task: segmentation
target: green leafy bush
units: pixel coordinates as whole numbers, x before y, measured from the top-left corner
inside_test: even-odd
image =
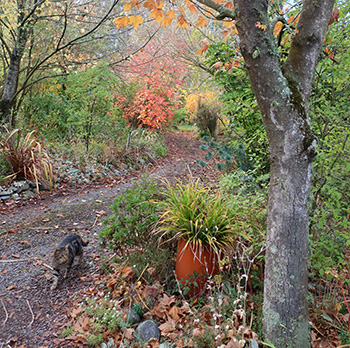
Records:
[[[186,124],[187,126],[190,122],[189,119],[190,117],[185,108],[182,108],[175,110],[172,119],[172,124],[176,126],[177,125]]]
[[[265,174],[269,172],[269,151],[268,140],[254,94],[251,88],[246,68],[241,62],[242,58],[235,42],[230,40],[218,42],[210,45],[206,53],[206,64],[212,74],[215,84],[224,91],[217,96],[222,105],[222,114],[225,115],[225,133],[228,138],[243,146],[247,160],[254,168],[259,167],[261,172]],[[235,65],[234,69],[225,67],[232,66],[233,61]]]
[[[132,187],[126,189],[125,192],[116,198],[114,203],[111,207],[112,213],[109,217],[104,220],[105,228],[99,233],[99,237],[109,242],[111,248],[117,251],[122,252],[129,247],[145,249],[150,245],[154,245],[156,239],[152,232],[152,228],[158,219],[157,208],[153,201],[160,198],[160,194],[157,184],[151,179],[144,177],[135,183]]]
[[[41,91],[39,95],[30,96],[24,100],[23,108],[23,112],[26,116],[24,121],[26,127],[34,127],[41,130],[40,131],[47,139],[64,139],[73,133],[70,125],[68,122],[72,106],[70,101],[63,95],[59,94],[54,94],[50,92],[44,93]]]
[[[212,103],[210,104],[204,103],[200,98],[198,101],[198,106],[197,111],[195,117],[195,123],[198,128],[203,134],[212,136],[213,138],[216,134],[218,118],[220,113],[220,108],[219,104]]]
[[[350,60],[349,41],[347,33],[349,29],[347,18],[348,5],[339,13],[339,22],[335,22],[329,29],[327,34],[328,54],[322,56],[318,65],[310,99],[310,114],[313,128],[318,139],[317,156],[314,163],[314,172],[311,191],[310,216],[310,228],[311,242],[310,265],[311,276],[313,281],[332,279],[332,275],[339,276],[344,269],[349,269],[350,239],[349,233],[350,227],[350,193],[349,189],[350,167],[350,130],[349,123],[350,91],[348,79],[343,77],[350,75]]]

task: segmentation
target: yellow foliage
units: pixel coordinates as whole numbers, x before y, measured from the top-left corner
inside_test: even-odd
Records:
[[[198,103],[200,99],[203,104],[209,105],[216,102],[217,97],[217,93],[216,93],[212,91],[206,91],[208,92],[198,93],[193,93],[186,96],[185,108],[187,112],[190,116],[190,120],[193,121],[196,115],[198,108]]]

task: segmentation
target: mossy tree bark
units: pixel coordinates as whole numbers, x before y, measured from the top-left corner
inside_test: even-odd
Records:
[[[304,2],[298,25],[287,60],[281,64],[267,13],[268,1],[255,1],[237,0],[235,4],[236,19],[242,53],[244,57],[253,89],[256,96],[270,143],[270,155],[271,177],[268,208],[268,225],[267,230],[263,317],[264,335],[266,340],[274,344],[276,348],[298,347],[303,348],[310,348],[310,336],[308,320],[307,285],[308,281],[308,212],[307,205],[310,187],[313,161],[316,149],[316,141],[309,122],[308,100],[313,78],[334,3],[334,0],[308,0]],[[256,23],[266,24],[266,31]]]
[[[312,171],[312,164],[316,149],[316,139],[310,127],[308,101],[313,78],[335,0],[304,0],[296,32],[292,40],[288,58],[284,63],[281,62],[273,33],[274,28],[270,26],[268,15],[268,0],[234,0],[234,11],[229,11],[211,0],[198,0],[199,2],[216,10],[219,14],[217,18],[229,17],[235,19],[240,39],[240,46],[269,139],[270,149],[271,178],[269,195],[263,313],[264,339],[278,348],[296,347],[310,348],[310,335],[308,321],[307,289],[308,275],[307,267],[308,259],[308,211],[307,207]]]

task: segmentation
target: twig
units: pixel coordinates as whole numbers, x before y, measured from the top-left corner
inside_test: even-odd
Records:
[[[54,270],[52,269],[54,268],[49,265],[45,263],[40,264],[47,268],[51,270]]]
[[[96,218],[91,228],[91,229],[94,228],[98,220],[98,217],[96,217]]]
[[[145,307],[146,308],[150,311],[151,310],[144,301],[138,292],[134,287],[133,289],[137,295],[138,297],[141,301]]]
[[[28,300],[28,298],[26,301],[32,316],[32,319],[28,326],[29,327],[31,327],[32,323],[33,324],[35,317],[34,319],[34,315],[32,309]]]
[[[4,304],[2,300],[1,301],[2,305],[5,312],[5,319],[2,324],[4,326],[8,319],[8,313]]]
[[[29,261],[34,260],[39,258],[37,257],[33,257],[35,258],[18,259],[12,260],[0,260],[0,263],[11,263],[18,262]]]
[[[140,280],[145,271],[149,265],[149,264],[148,262],[145,268],[144,268],[137,280],[138,282]]]

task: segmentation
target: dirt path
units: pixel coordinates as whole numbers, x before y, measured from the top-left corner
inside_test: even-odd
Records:
[[[64,347],[64,341],[60,336],[60,328],[66,319],[65,311],[69,309],[69,304],[73,297],[79,296],[81,291],[92,286],[93,275],[99,270],[101,258],[109,253],[98,244],[97,233],[101,230],[102,221],[109,213],[109,208],[114,199],[136,180],[138,180],[141,173],[137,172],[130,175],[117,178],[113,183],[91,186],[52,193],[46,193],[23,206],[2,206],[0,210],[0,348],[39,348]],[[199,142],[189,133],[167,133],[166,140],[169,150],[168,157],[143,170],[157,180],[188,176],[201,177],[203,181],[215,181],[218,173],[210,166],[203,169],[196,164],[196,159],[203,158],[204,154],[199,148]],[[50,261],[53,248],[66,234],[74,232],[78,233],[86,240],[90,242],[85,253],[84,266],[72,271],[70,277],[55,290],[50,290],[51,280]]]

